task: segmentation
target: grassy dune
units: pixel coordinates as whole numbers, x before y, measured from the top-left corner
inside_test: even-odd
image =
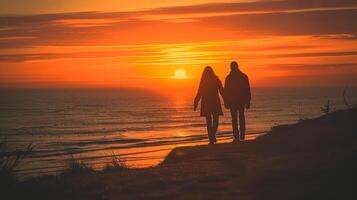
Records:
[[[176,148],[170,153],[162,164],[154,168],[142,169],[125,169],[111,170],[104,172],[94,172],[90,170],[78,170],[57,176],[40,177],[23,182],[6,189],[1,195],[2,199],[61,199],[65,200],[74,199],[212,199],[344,199],[351,199],[355,194],[353,184],[356,180],[356,153],[357,109],[350,109],[337,112],[314,119],[305,120],[295,124],[274,127],[268,134],[252,141],[214,145]]]

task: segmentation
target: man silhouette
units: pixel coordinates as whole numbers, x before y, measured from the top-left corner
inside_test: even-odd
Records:
[[[225,93],[225,107],[230,110],[232,119],[232,123],[233,135],[236,141],[244,140],[246,127],[245,126],[245,114],[244,116],[245,108],[249,110],[250,106],[251,96],[249,80],[247,75],[240,71],[239,67],[237,62],[233,61],[231,64],[231,70],[227,78],[226,76],[224,89]],[[239,122],[240,132],[238,126],[237,116],[239,113]]]

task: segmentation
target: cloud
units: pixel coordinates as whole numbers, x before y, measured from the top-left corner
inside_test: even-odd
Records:
[[[350,0],[317,0],[311,1],[287,0],[285,1],[264,1],[245,3],[220,3],[189,6],[159,8],[145,11],[121,12],[82,12],[19,16],[0,16],[0,49],[14,48],[47,45],[96,45],[141,44],[208,41],[234,39],[238,37],[266,35],[321,35],[342,34],[357,35],[357,26],[353,26],[350,19],[357,19],[357,2]],[[5,39],[11,37],[13,39]]]
[[[348,52],[341,51],[337,52],[312,52],[296,53],[284,54],[260,55],[254,55],[251,57],[256,57],[256,58],[260,57],[265,58],[288,58],[309,57],[323,57],[342,56],[355,56],[357,55],[357,51],[350,51]]]
[[[189,48],[185,47],[181,48],[173,46],[166,49],[169,50],[173,50],[165,52],[152,46],[140,51],[131,51],[141,45],[138,46],[124,46],[108,51],[84,51],[82,50],[74,52],[63,53],[63,51],[55,53],[26,53],[4,54],[0,54],[0,63],[24,62],[31,61],[51,60],[56,59],[93,59],[91,58],[102,59],[112,58],[125,59],[131,62],[135,65],[156,65],[181,64],[201,64],[224,61],[228,59],[232,56],[238,55],[240,59],[280,59],[289,58],[332,57],[357,56],[357,51],[336,51],[334,52],[330,50],[326,51],[317,51],[313,49],[313,45],[304,47],[305,46],[297,46],[297,49],[290,46],[283,48],[276,46],[253,47],[245,50],[241,53],[232,51],[211,49],[201,50],[198,48]],[[293,51],[290,53],[281,53],[285,51]],[[216,48],[224,47],[217,44]],[[298,53],[293,53],[296,51],[303,51]],[[228,48],[233,48],[233,46],[228,46]]]
[[[315,70],[317,71],[334,69],[341,70],[356,70],[357,64],[357,63],[331,63],[329,64],[275,64],[259,66],[257,66],[253,67],[257,70],[267,70],[265,69],[274,70],[300,70],[304,71],[309,70]]]
[[[236,32],[243,31],[251,34],[260,35],[314,35],[337,34],[353,34],[357,33],[357,27],[350,24],[350,19],[355,19],[357,16],[357,10],[352,9],[350,10],[338,10],[316,11],[312,11],[289,13],[277,13],[259,14],[245,15],[243,16],[239,15],[205,18],[200,21],[203,22],[214,24],[223,28],[224,27]]]
[[[69,63],[77,58],[78,63],[95,58],[95,62],[89,61],[91,65],[113,62],[107,65],[146,66],[152,66],[203,65],[207,63],[221,63],[236,57],[247,62],[265,63],[265,67],[255,67],[256,70],[273,70],[283,72],[317,71],[321,70],[330,73],[338,72],[342,74],[356,74],[356,64],[343,64],[343,58],[355,59],[357,55],[357,49],[338,42],[353,42],[357,34],[357,26],[353,26],[351,19],[357,19],[356,1],[307,1],[289,0],[287,1],[272,1],[244,3],[227,3],[161,8],[143,11],[123,12],[85,12],[19,16],[0,16],[0,63],[4,69],[10,69],[12,64],[19,66],[18,70],[29,63],[23,62],[62,59],[68,59],[58,63]],[[295,57],[297,61],[315,59],[328,62],[341,62],[337,64],[295,64],[273,65],[268,61],[283,62]],[[208,47],[203,45],[209,41],[225,41]],[[56,47],[64,49],[57,49],[46,52],[47,47]],[[285,37],[303,37],[286,41]],[[262,38],[255,41],[243,41],[251,38]],[[107,49],[112,46],[120,46],[119,48]],[[91,47],[99,47],[94,50],[87,50]],[[330,45],[328,49],[320,43]],[[264,37],[268,42],[263,41]]]
[[[273,0],[269,1],[259,1],[240,3],[242,2],[228,3],[212,3],[200,5],[183,6],[171,7],[160,8],[147,12],[153,14],[183,14],[206,13],[229,12],[240,12],[244,13],[255,12],[272,12],[304,10],[334,8],[353,7],[357,6],[357,2],[354,0]]]
[[[34,54],[34,53],[32,54],[20,54],[4,55],[0,55],[0,62],[5,62],[3,63],[12,62],[18,62],[31,61],[38,60],[51,59],[62,58],[66,56],[67,55],[61,54],[56,54],[40,53]]]
[[[334,35],[319,35],[313,36],[320,39],[328,39],[343,40],[357,40],[357,35],[349,34],[338,34]]]

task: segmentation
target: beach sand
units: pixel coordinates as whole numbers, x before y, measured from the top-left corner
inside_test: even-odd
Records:
[[[356,179],[356,151],[357,109],[339,111],[314,119],[305,120],[295,124],[276,126],[267,134],[255,140],[233,143],[187,147],[180,147],[173,150],[159,166],[151,168],[141,169],[115,170],[108,172],[98,172],[86,171],[65,173],[59,176],[48,176],[31,179],[8,188],[6,192],[2,192],[2,199],[140,199],[285,199],[352,199],[355,192],[353,183]]]

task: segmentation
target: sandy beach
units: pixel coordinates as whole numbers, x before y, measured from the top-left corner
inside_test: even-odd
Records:
[[[4,191],[2,195],[6,199],[149,199],[350,199],[354,193],[353,180],[355,180],[356,142],[356,130],[357,109],[350,109],[337,112],[314,119],[305,120],[291,125],[282,125],[274,127],[269,133],[255,140],[233,143],[187,147],[180,147],[173,150],[159,166],[151,168],[114,170],[103,172],[87,170],[70,171],[58,176],[45,176],[32,179],[12,185],[3,185]]]

